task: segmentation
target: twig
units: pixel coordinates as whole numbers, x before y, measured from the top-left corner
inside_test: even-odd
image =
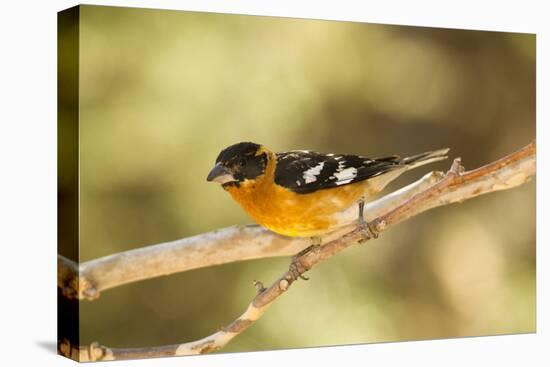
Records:
[[[269,306],[283,293],[288,289],[298,276],[309,270],[317,264],[359,241],[370,240],[369,232],[361,226],[340,237],[329,242],[322,247],[318,246],[303,255],[294,258],[291,267],[268,288],[256,287],[260,291],[253,299],[244,314],[218,332],[194,342],[156,347],[122,349],[110,348],[93,343],[94,348],[78,347],[78,352],[82,361],[87,360],[114,360],[143,357],[184,355],[206,353],[220,349],[260,318]],[[495,191],[512,188],[522,184],[535,174],[535,142],[497,161],[472,171],[464,172],[459,158],[455,159],[450,170],[442,180],[420,192],[388,212],[369,222],[369,229],[376,234],[395,224],[435,207],[463,201],[476,196]],[[69,346],[68,351],[75,350]]]

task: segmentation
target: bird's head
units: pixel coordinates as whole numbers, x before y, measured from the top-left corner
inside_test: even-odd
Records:
[[[215,165],[207,176],[207,181],[212,181],[221,184],[224,188],[228,186],[234,185],[238,186],[246,180],[252,180],[265,173],[269,157],[268,151],[260,145],[250,142],[242,142],[230,146],[222,150],[217,157]]]

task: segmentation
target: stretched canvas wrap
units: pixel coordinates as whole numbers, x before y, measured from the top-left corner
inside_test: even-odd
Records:
[[[448,338],[535,332],[535,34],[431,28],[334,21],[84,5],[58,13],[58,352],[77,361],[110,360]],[[332,220],[324,210],[349,200],[346,225],[331,233],[301,232],[298,220]],[[401,158],[445,148],[434,161],[400,175],[377,194],[375,178],[411,163]],[[359,218],[359,201],[350,190],[370,184],[364,195],[364,223]],[[243,145],[217,160],[221,150],[240,142],[254,142],[262,145]],[[281,157],[296,159],[292,166]]]

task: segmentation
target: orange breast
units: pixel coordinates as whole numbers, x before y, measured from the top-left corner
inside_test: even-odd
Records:
[[[283,187],[274,184],[273,178],[274,170],[273,164],[269,162],[266,173],[255,180],[242,182],[239,187],[230,186],[226,189],[232,196],[257,223],[277,233],[288,236],[308,237],[321,235],[336,229],[337,222],[333,215],[352,206],[368,191],[368,182],[364,181],[339,187],[321,190],[306,194],[297,194]]]

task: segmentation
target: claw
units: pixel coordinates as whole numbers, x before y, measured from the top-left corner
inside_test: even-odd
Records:
[[[295,280],[299,278],[304,280],[308,280],[310,279],[302,274],[305,270],[300,262],[298,256],[294,256],[289,268],[289,272],[291,273],[293,279]]]
[[[376,226],[363,220],[359,220],[358,227],[358,228],[362,230],[365,235],[365,238],[359,241],[359,243],[362,243],[372,238],[377,239],[379,235]]]
[[[313,244],[306,248],[301,251],[292,258],[292,261],[289,267],[289,271],[293,278],[295,280],[299,278],[304,280],[308,280],[310,279],[302,274],[310,269],[304,267],[304,265],[300,262],[300,258],[317,249],[321,246],[317,244]]]

